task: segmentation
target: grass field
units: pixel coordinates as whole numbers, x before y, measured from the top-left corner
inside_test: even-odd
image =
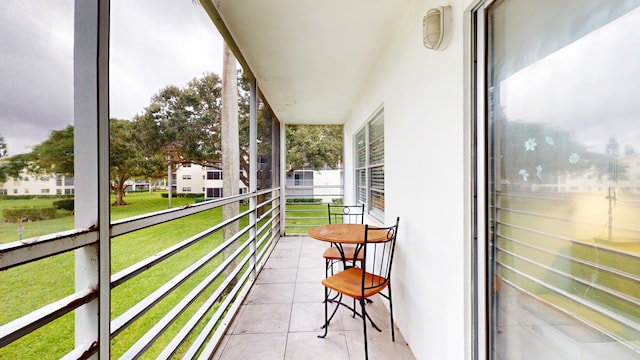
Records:
[[[0,272],[0,324],[7,323],[49,303],[74,293],[74,270],[73,253],[65,253]],[[112,239],[112,274],[117,272],[221,221],[221,209],[214,209],[192,216],[165,223]],[[128,282],[112,290],[112,319],[120,315],[192,263],[217,246],[221,240],[221,234],[215,234]],[[73,349],[73,314],[68,314],[4,348],[0,348],[0,359],[58,359]],[[164,299],[151,311],[143,316],[112,340],[112,357],[117,358],[152,326],[192,288],[218,265],[218,261],[213,261],[182,285],[171,295]],[[160,210],[167,208],[167,199],[158,194],[133,193],[124,198],[130,205],[113,207],[111,217],[114,220]],[[62,218],[24,224],[24,238],[65,230],[73,228],[73,215],[62,214]],[[191,307],[167,332],[149,352],[149,356],[157,355],[163,347],[177,332],[179,327],[195,309]],[[28,206],[50,206],[51,200],[0,200],[0,208]],[[2,223],[0,227],[0,243],[18,240],[17,225]],[[173,207],[192,203],[195,199],[173,198]]]

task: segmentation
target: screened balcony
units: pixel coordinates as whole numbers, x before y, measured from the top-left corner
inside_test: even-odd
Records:
[[[75,1],[71,34],[74,54],[67,59],[73,79],[52,94],[74,91],[70,105],[76,133],[77,166],[73,187],[60,188],[61,193],[74,192],[77,201],[72,223],[47,229],[46,235],[33,236],[33,224],[16,222],[10,232],[13,240],[0,243],[0,280],[11,291],[0,292],[1,304],[13,310],[0,321],[0,358],[40,358],[55,343],[60,350],[52,358],[217,357],[235,359],[238,348],[274,358],[299,358],[299,347],[340,358],[361,358],[360,328],[344,313],[327,339],[317,339],[321,266],[315,267],[317,243],[305,236],[306,226],[291,232],[286,227],[298,214],[287,205],[286,169],[285,128],[288,124],[343,125],[343,179],[338,192],[345,202],[367,204],[367,223],[383,224],[400,215],[401,221],[394,273],[394,314],[400,339],[393,344],[386,333],[369,332],[383,358],[452,359],[636,359],[640,353],[640,260],[638,119],[638,1],[451,0],[450,41],[438,51],[424,47],[424,15],[445,4],[432,0],[302,2],[294,0],[270,1],[202,0],[197,9],[208,17],[207,29],[220,32],[247,77],[247,193],[228,196],[212,189],[213,200],[188,204],[175,197],[172,208],[128,214],[109,206],[109,72],[119,68],[109,64],[109,42],[132,36],[110,22],[110,11],[127,2]],[[221,220],[222,207],[234,204],[239,208],[236,220]],[[31,85],[26,109],[31,111],[43,96]],[[385,319],[385,301],[375,301],[376,319]],[[172,185],[177,191],[207,186]],[[1,131],[23,122],[6,120]],[[35,18],[58,19],[32,11]],[[175,53],[161,47],[160,57]],[[0,11],[7,23],[13,13]],[[264,314],[281,314],[266,322]],[[6,95],[23,89],[14,85]],[[15,83],[27,84],[32,75]]]

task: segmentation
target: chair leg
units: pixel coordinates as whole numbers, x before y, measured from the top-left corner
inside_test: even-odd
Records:
[[[390,282],[387,287],[388,291],[388,296],[390,312],[391,330],[392,337],[392,341],[395,342],[395,329],[393,317],[393,304],[392,300],[391,287]]]
[[[362,297],[359,301],[360,303],[362,315],[363,323],[364,344],[365,350],[365,359],[368,360],[368,350],[367,331],[367,320],[366,322],[367,316],[365,307],[366,305],[366,299]]]
[[[320,335],[318,335],[318,338],[324,338],[327,336],[328,330],[328,321],[329,323],[328,316],[328,294],[329,292],[327,287],[325,287],[324,290],[325,295],[324,300],[324,313],[325,321],[323,326],[324,328],[324,334]]]

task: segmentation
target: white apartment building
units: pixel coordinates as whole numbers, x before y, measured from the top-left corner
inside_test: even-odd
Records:
[[[15,178],[9,177],[5,183],[0,184],[0,195],[63,195],[74,194],[74,178],[61,175],[51,174],[45,174],[39,175],[23,171],[20,177]]]

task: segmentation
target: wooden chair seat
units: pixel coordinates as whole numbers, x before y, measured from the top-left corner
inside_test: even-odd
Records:
[[[342,257],[337,247],[331,246],[324,251],[323,256],[326,260],[342,260]],[[355,247],[344,247],[343,249],[345,257],[345,260],[350,261],[354,260]],[[357,258],[356,256],[355,261],[362,261],[365,252],[361,249],[358,253]]]
[[[363,270],[359,268],[350,268],[327,278],[322,281],[323,285],[328,288],[358,300],[363,298],[362,282],[363,278]],[[364,298],[370,297],[378,293],[386,288],[389,282],[384,278],[380,276],[368,273],[364,273],[365,284],[381,284],[370,288],[365,288],[364,293]]]

